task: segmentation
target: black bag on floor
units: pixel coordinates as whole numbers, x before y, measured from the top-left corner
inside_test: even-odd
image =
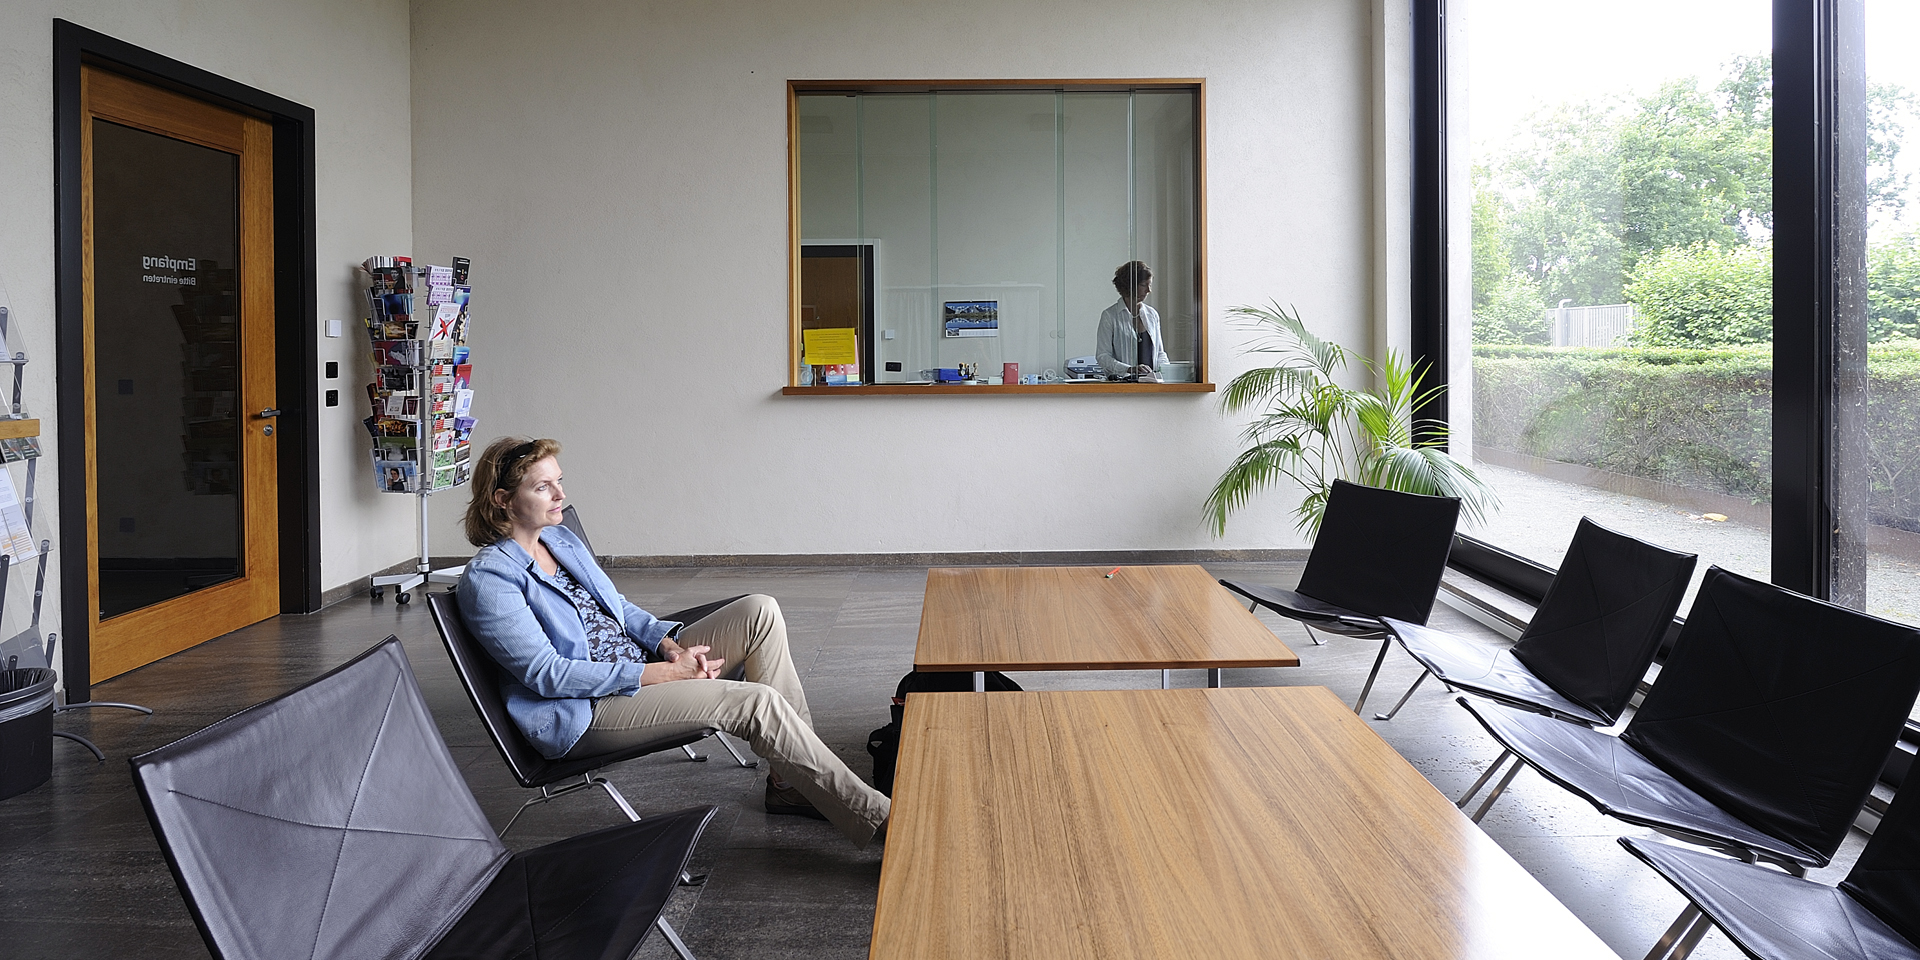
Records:
[[[873,784],[881,793],[891,796],[897,760],[905,700],[909,692],[969,692],[973,690],[973,674],[966,672],[927,672],[913,671],[904,676],[897,686],[891,705],[891,721],[885,726],[870,732],[866,749],[874,760]],[[1022,687],[1002,673],[991,671],[985,673],[985,689],[989,691],[1021,691]]]

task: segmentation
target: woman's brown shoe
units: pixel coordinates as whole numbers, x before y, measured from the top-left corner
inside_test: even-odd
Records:
[[[769,780],[766,788],[765,799],[766,812],[770,815],[789,815],[804,816],[823,821],[827,819],[808,799],[792,786],[777,787]]]

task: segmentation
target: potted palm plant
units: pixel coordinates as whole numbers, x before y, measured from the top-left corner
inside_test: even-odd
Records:
[[[1229,318],[1257,329],[1257,337],[1247,352],[1272,357],[1272,362],[1237,375],[1224,390],[1220,403],[1224,414],[1258,411],[1240,436],[1246,447],[1215,483],[1203,509],[1215,536],[1224,535],[1229,515],[1284,478],[1301,486],[1307,493],[1294,512],[1297,527],[1310,541],[1317,533],[1334,479],[1404,492],[1457,497],[1469,522],[1481,523],[1499,506],[1496,493],[1465,464],[1445,453],[1446,423],[1415,419],[1412,412],[1445,387],[1422,388],[1422,369],[1389,350],[1381,364],[1311,334],[1297,315],[1272,303],[1266,307],[1238,306],[1228,309]],[[1377,375],[1381,388],[1361,391],[1341,386],[1334,377],[1353,358]]]

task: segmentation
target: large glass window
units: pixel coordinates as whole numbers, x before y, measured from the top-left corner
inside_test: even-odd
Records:
[[[1021,380],[1048,383],[1110,383],[1119,378],[1192,384],[1205,381],[1200,257],[1199,88],[1194,84],[1006,89],[854,88],[808,84],[794,90],[797,289],[791,386],[923,384],[959,376],[994,385],[1016,364]],[[1137,278],[1140,297],[1122,291]],[[1141,355],[1143,333],[1153,352]]]
[[[1470,205],[1455,204],[1451,216],[1471,218],[1471,373],[1452,384],[1454,444],[1497,489],[1505,506],[1485,529],[1464,532],[1541,563],[1557,566],[1580,516],[1668,547],[1697,552],[1701,561],[1765,579],[1771,568],[1772,257],[1770,11],[1768,0],[1622,0],[1609,4],[1540,4],[1521,0],[1454,0],[1447,13],[1466,22],[1447,52],[1454,61],[1451,123],[1466,122],[1464,157],[1456,134],[1451,162],[1469,166]]]
[[[1907,48],[1909,39],[1920,34],[1920,6],[1894,0],[1842,5],[1835,47],[1839,61],[1835,158],[1835,268],[1832,483],[1836,518],[1832,581],[1833,601],[1899,621],[1920,625],[1920,205],[1915,176],[1920,150],[1907,150],[1915,122],[1920,66]]]

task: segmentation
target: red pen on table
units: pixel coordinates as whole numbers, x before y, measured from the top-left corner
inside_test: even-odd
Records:
[[[1111,579],[1118,573],[1121,567],[1117,566],[1103,576],[1104,578]]]

